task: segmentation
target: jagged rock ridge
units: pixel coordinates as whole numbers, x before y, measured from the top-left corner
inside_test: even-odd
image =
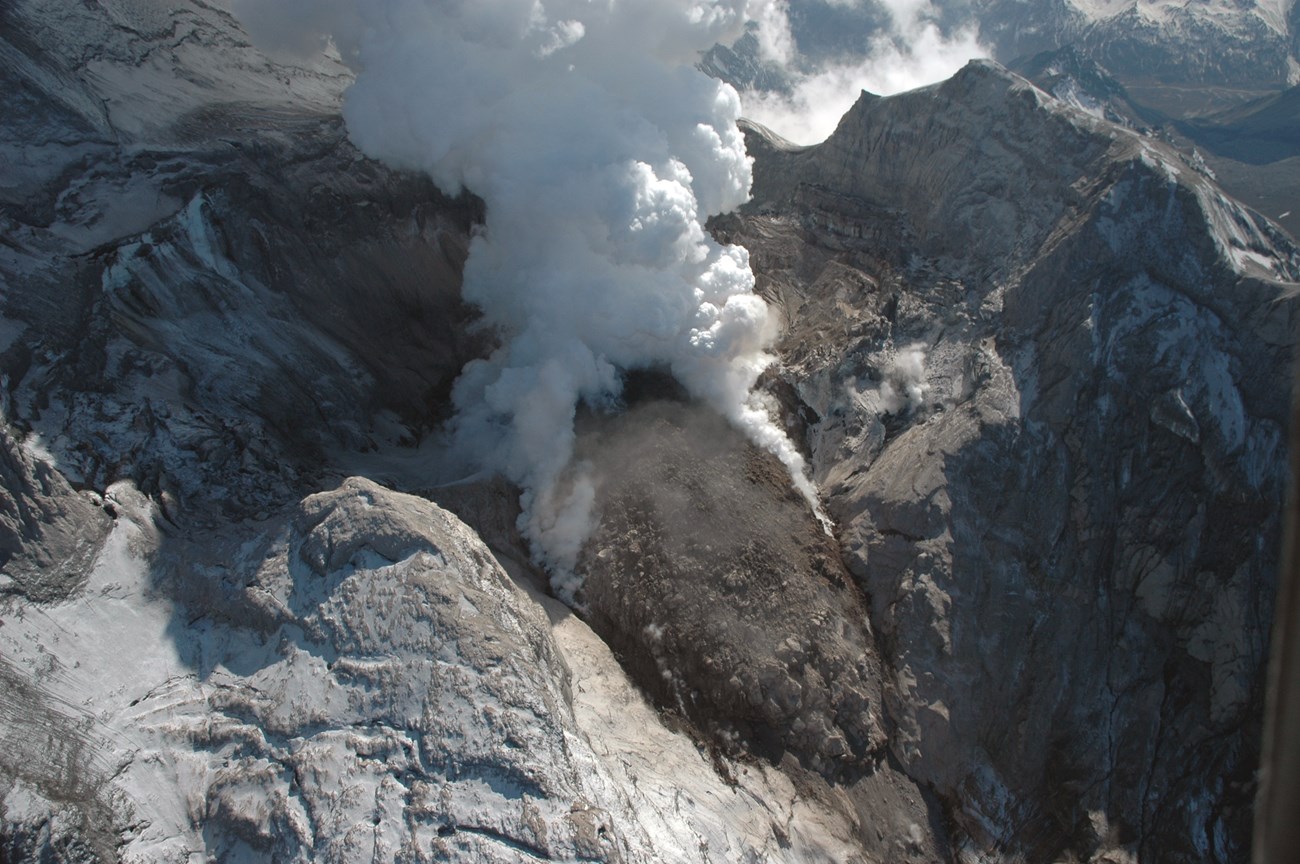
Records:
[[[1250,796],[1283,491],[1288,346],[1294,338],[1294,304],[1281,299],[1298,275],[1296,252],[1277,230],[1225,197],[1170,149],[1056,100],[993,65],[976,63],[942,85],[884,100],[865,95],[824,145],[789,152],[753,130],[750,149],[757,154],[755,200],[741,215],[717,220],[719,235],[750,246],[764,292],[786,313],[785,372],[820,423],[811,430],[814,465],[845,545],[850,568],[871,597],[872,620],[884,648],[893,751],[912,776],[934,786],[949,802],[960,845],[977,854],[1018,850],[1032,859],[1119,854],[1173,861],[1242,860],[1248,848]],[[919,377],[902,360],[918,349],[927,359]],[[911,376],[914,399],[895,399]]]

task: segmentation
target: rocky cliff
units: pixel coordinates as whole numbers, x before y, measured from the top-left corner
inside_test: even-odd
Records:
[[[852,572],[868,595],[886,666],[892,751],[910,775],[942,792],[961,847],[973,855],[1020,853],[1030,860],[1109,855],[1167,861],[1244,860],[1249,841],[1249,810],[1283,496],[1285,422],[1297,254],[1271,226],[1226,198],[1173,151],[1054,99],[992,64],[974,64],[944,84],[885,100],[864,95],[825,145],[792,151],[755,128],[749,142],[758,159],[754,201],[742,214],[717,221],[719,234],[750,246],[767,296],[786,313],[785,373],[809,417],[813,461]]]

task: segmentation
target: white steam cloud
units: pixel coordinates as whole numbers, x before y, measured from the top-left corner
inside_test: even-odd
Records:
[[[879,409],[883,414],[895,414],[905,410],[915,410],[923,405],[930,388],[926,380],[926,353],[924,344],[914,343],[899,350],[893,359],[879,388],[877,397]]]
[[[947,79],[971,59],[989,56],[989,51],[978,42],[976,24],[945,35],[936,23],[937,11],[930,0],[879,0],[879,5],[887,12],[891,22],[889,29],[870,38],[860,59],[849,62],[832,62],[810,72],[796,75],[788,92],[747,91],[743,94],[744,114],[797,144],[816,144],[826,139],[863,90],[880,95],[889,95]],[[759,44],[769,59],[793,70],[796,50],[786,13],[787,0],[777,0],[775,7],[760,20]],[[826,0],[833,5],[859,5],[868,0]]]
[[[765,303],[756,295],[746,250],[717,244],[702,228],[706,217],[734,208],[749,197],[750,165],[736,121],[741,108],[736,92],[693,68],[701,50],[736,37],[761,6],[742,0],[343,0],[261,3],[246,21],[265,34],[309,20],[323,26],[359,73],[343,108],[350,136],[365,153],[397,167],[425,171],[449,194],[466,187],[486,201],[486,226],[472,241],[463,290],[503,338],[499,351],[466,367],[454,390],[453,452],[474,466],[500,471],[523,488],[521,528],[561,594],[573,595],[577,557],[591,529],[595,480],[583,465],[573,465],[575,412],[581,402],[600,407],[618,399],[622,370],[667,367],[684,386],[781,458],[812,505],[817,501],[800,455],[752,392],[776,333]]]

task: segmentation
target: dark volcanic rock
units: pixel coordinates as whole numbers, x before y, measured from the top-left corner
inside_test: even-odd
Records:
[[[883,646],[892,751],[913,776],[935,787],[950,804],[959,849],[1027,855],[1030,861],[1114,853],[1170,861],[1244,861],[1283,493],[1288,369],[1296,313],[1283,285],[1297,276],[1297,255],[1277,231],[1230,200],[1162,145],[1053,101],[1015,77],[987,64],[971,66],[947,83],[890,99],[863,98],[825,145],[789,153],[752,135],[757,155],[755,201],[742,216],[716,221],[717,234],[750,247],[761,288],[786,315],[785,374],[822,422],[811,429],[815,471],[840,526],[850,568],[870,595],[873,624]]]
[[[880,712],[879,673],[864,604],[842,564],[834,541],[821,531],[803,499],[791,488],[787,472],[774,457],[752,448],[725,421],[702,408],[667,401],[640,405],[617,417],[592,419],[582,438],[580,457],[590,462],[600,480],[598,529],[582,563],[586,576],[582,595],[596,630],[621,651],[638,678],[667,705],[725,737],[731,734],[775,758],[788,749],[807,765],[833,776],[868,772],[884,743]]]
[[[705,407],[651,400],[614,417],[590,417],[580,426],[579,457],[590,465],[597,480],[597,528],[578,566],[586,581],[580,597],[593,628],[617,651],[624,665],[663,709],[690,722],[712,746],[732,755],[754,754],[782,766],[810,796],[828,799],[857,826],[855,841],[869,860],[900,862],[944,860],[949,854],[939,801],[902,774],[887,749],[886,719],[882,709],[882,673],[862,594],[843,566],[836,543],[822,529],[776,458],[750,445],[741,434]]]

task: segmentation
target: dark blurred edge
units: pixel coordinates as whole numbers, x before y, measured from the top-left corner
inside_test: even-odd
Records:
[[[1259,788],[1256,803],[1253,851],[1253,864],[1289,864],[1300,861],[1300,688],[1296,679],[1300,672],[1300,495],[1300,386],[1293,388],[1290,431],[1290,479],[1277,601],[1269,665]],[[1298,361],[1295,381],[1300,385],[1300,366]]]

